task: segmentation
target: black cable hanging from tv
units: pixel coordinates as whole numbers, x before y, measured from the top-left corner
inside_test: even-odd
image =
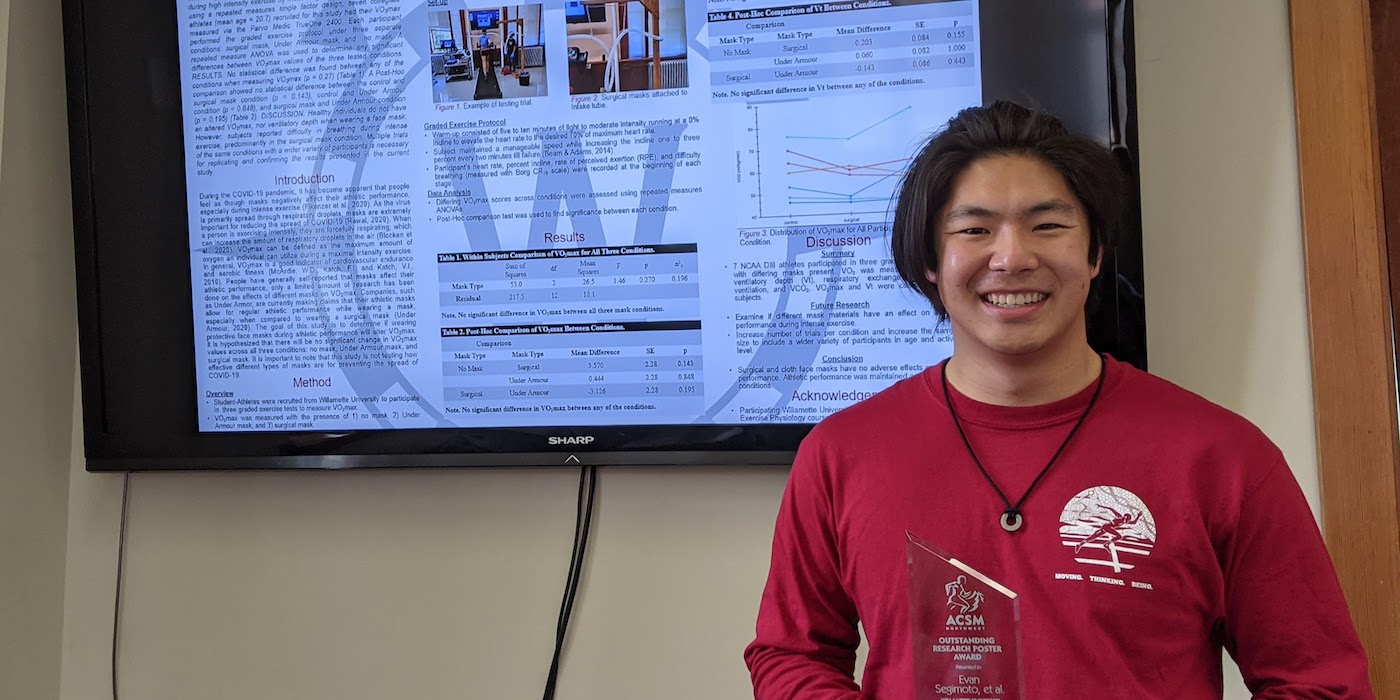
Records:
[[[129,507],[128,508],[131,478],[131,471],[126,471],[123,478],[116,574],[111,649],[111,687],[113,700],[119,700],[118,687],[118,656],[124,571],[124,560],[126,545],[126,537]]]
[[[597,466],[581,467],[576,510],[576,520],[572,556],[566,579],[566,586],[556,628],[555,646],[542,700],[553,700],[556,690],[561,657],[584,563],[594,509],[597,480]]]

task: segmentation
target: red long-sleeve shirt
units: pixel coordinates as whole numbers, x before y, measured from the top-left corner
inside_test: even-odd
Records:
[[[1005,506],[969,458],[943,400],[936,366],[822,422],[801,446],[777,518],[769,578],[761,603],[755,639],[745,652],[758,700],[914,699],[906,544],[909,530],[1019,594],[1026,698],[1218,698],[1222,696],[1221,648],[1231,652],[1256,698],[1371,698],[1364,657],[1313,516],[1279,450],[1248,421],[1169,383],[1109,358],[1101,397],[1082,427],[1024,505],[1025,527],[1009,534],[998,523]],[[1092,386],[1075,396],[1040,407],[997,407],[954,394],[955,407],[981,463],[1014,502],[1030,485],[1090,401]],[[1127,513],[1114,558],[1104,547],[1074,548],[1106,523]],[[859,621],[869,645],[861,688],[853,680]]]

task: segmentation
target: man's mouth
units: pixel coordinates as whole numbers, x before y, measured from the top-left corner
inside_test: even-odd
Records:
[[[981,296],[982,300],[995,306],[1003,308],[1015,308],[1034,304],[1048,298],[1048,294],[1037,292],[1030,293],[997,293],[985,294]]]

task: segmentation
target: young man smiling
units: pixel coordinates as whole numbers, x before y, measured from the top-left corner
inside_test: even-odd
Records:
[[[1018,593],[1026,698],[1221,698],[1221,649],[1232,655],[1257,698],[1371,698],[1364,657],[1312,514],[1278,449],[1247,421],[1188,392],[1094,351],[1087,342],[1085,308],[1122,218],[1125,196],[1120,172],[1106,149],[1070,133],[1056,120],[1010,103],[962,111],[919,152],[901,184],[891,235],[895,264],[905,282],[925,295],[953,331],[953,357],[821,422],[799,449],[777,519],[769,579],[762,598],[755,639],[745,652],[758,700],[915,699],[905,532],[910,531]],[[862,626],[869,648],[861,688],[852,679]]]

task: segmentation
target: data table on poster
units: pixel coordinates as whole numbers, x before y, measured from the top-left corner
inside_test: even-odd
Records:
[[[533,321],[552,318],[563,320],[574,314],[586,314],[589,319],[648,320],[698,317],[699,292],[697,246],[692,243],[438,254],[438,278],[442,319]]]
[[[781,83],[787,92],[826,91],[907,85],[920,88],[971,85],[977,80],[976,17],[942,12],[938,2],[914,0],[832,3],[710,13],[711,77],[715,100],[742,99],[744,86]]]
[[[450,414],[452,405],[491,408],[519,407],[550,412],[613,410],[639,410],[668,415],[698,415],[703,408],[702,343],[699,321],[605,323],[447,328],[442,329],[444,392]]]
[[[627,411],[669,416],[698,415],[704,407],[702,344],[695,243],[473,253],[448,253],[438,255],[443,325],[441,330],[444,397],[449,413],[536,412],[589,414],[601,410]],[[450,325],[453,320],[469,320],[473,325]]]

